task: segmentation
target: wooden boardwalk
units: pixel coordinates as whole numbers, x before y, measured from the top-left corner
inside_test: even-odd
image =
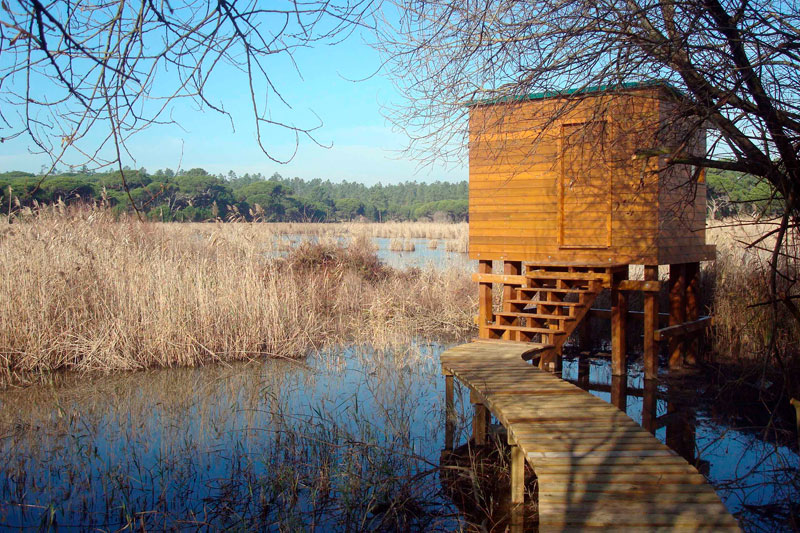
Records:
[[[552,374],[539,370],[523,360],[522,356],[532,345],[477,341],[445,351],[441,357],[443,373],[456,378],[470,388],[474,403],[485,406],[506,427],[512,451],[512,502],[520,504],[523,494],[524,461],[528,462],[538,477],[539,531],[578,531],[609,529],[616,531],[730,531],[739,529],[737,522],[729,513],[705,478],[692,466],[617,408]],[[449,394],[453,383],[448,383]]]

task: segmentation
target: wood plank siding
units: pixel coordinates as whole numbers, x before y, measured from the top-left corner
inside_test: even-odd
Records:
[[[572,263],[663,264],[675,256],[683,262],[705,260],[709,254],[702,228],[705,215],[705,184],[699,185],[688,215],[680,208],[689,188],[675,186],[686,181],[693,169],[676,168],[666,172],[664,157],[634,158],[638,150],[657,150],[665,140],[672,141],[680,136],[669,131],[670,107],[663,101],[664,90],[658,87],[646,87],[622,93],[593,93],[579,97],[535,99],[473,106],[470,111],[469,174],[470,257],[474,259]],[[692,151],[706,149],[701,131],[692,136]]]

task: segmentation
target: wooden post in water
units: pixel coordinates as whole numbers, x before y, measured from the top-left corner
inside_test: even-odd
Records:
[[[470,393],[470,401],[473,405],[474,409],[473,422],[472,426],[473,432],[473,440],[475,445],[482,446],[486,444],[490,414],[488,408],[483,404],[483,400],[471,390]]]
[[[583,351],[587,351],[591,350],[591,336],[590,321],[591,317],[587,314],[577,327],[579,349]]]
[[[452,451],[454,447],[455,419],[456,420],[454,401],[454,379],[452,374],[446,374],[445,379],[446,384],[445,391],[445,450]]]
[[[580,356],[578,362],[577,384],[581,389],[589,391],[590,381],[590,367],[589,362],[587,357]]]
[[[668,421],[666,425],[666,435],[665,444],[693,465],[697,459],[695,452],[695,417],[693,407],[688,403],[687,399],[682,397],[679,392],[670,387],[667,393],[667,409]]]
[[[627,267],[621,272],[615,272],[612,276],[611,298],[612,312],[611,322],[612,338],[612,375],[618,376],[626,374],[626,356],[627,348],[626,344],[627,324],[627,315],[628,309],[626,292],[618,290],[619,282],[628,278],[628,269]]]
[[[643,396],[642,419],[642,425],[646,430],[655,435],[657,428],[657,419],[658,415],[657,411],[658,399],[657,393],[658,387],[658,381],[651,379],[645,379],[643,385]]]
[[[488,324],[493,322],[494,318],[492,306],[492,283],[479,283],[479,305],[478,316],[479,338],[489,338]],[[478,272],[488,274],[492,272],[492,260],[478,260]]]
[[[699,261],[685,264],[686,288],[686,321],[690,322],[698,320],[700,315],[700,266]],[[692,334],[684,339],[686,352],[685,361],[687,364],[694,365],[699,361],[700,334]]]
[[[627,406],[627,376],[623,375],[612,375],[611,390],[611,403],[624,412],[626,412]]]
[[[509,437],[509,444],[511,448],[510,491],[511,489],[511,532],[522,532],[524,524],[524,503],[525,481],[525,457],[521,447],[517,445],[516,441]]]
[[[659,326],[659,306],[658,304],[659,292],[644,292],[644,323],[643,327],[644,331],[644,370],[645,380],[650,380],[657,379],[658,375],[658,358],[659,346],[657,341],[655,341],[655,331]],[[648,265],[644,267],[644,277],[645,281],[658,281],[658,265]]]
[[[685,264],[671,264],[669,271],[669,325],[672,326],[682,324],[686,321],[686,271]],[[682,368],[684,363],[685,344],[682,336],[675,336],[670,338],[669,343],[669,369]]]

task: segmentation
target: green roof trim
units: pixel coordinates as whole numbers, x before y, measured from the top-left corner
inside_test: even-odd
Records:
[[[548,91],[515,96],[506,96],[497,98],[471,101],[466,104],[467,107],[485,105],[492,105],[502,103],[536,100],[575,95],[603,92],[610,92],[648,88],[664,88],[678,97],[683,93],[667,82],[658,80],[642,82],[627,82],[619,84],[614,84],[593,86],[582,88],[575,88],[562,90]]]

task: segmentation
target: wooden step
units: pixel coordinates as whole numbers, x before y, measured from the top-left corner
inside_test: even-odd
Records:
[[[535,270],[524,273],[528,279],[569,280],[601,281],[605,282],[610,281],[610,276],[608,273],[588,272],[566,272],[543,270]]]
[[[544,334],[552,334],[556,335],[565,333],[565,331],[558,329],[538,328],[534,327],[518,326],[494,324],[491,324],[486,327],[491,330],[518,331],[529,333]]]
[[[533,287],[520,287],[516,289],[519,291],[528,292],[558,293],[587,293],[592,292],[588,289],[564,288],[545,287],[541,288]]]
[[[521,299],[508,299],[503,302],[516,304],[541,305],[564,307],[581,307],[587,305],[579,302],[551,302],[539,300]]]
[[[552,320],[563,320],[567,321],[574,320],[574,318],[566,315],[542,314],[534,312],[497,312],[494,316],[529,318]]]

